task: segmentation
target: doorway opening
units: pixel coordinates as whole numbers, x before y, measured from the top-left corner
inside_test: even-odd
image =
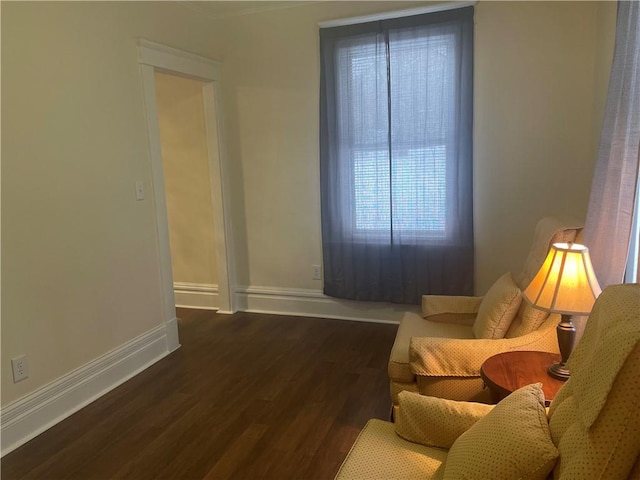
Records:
[[[235,309],[233,294],[234,277],[232,244],[229,225],[227,180],[220,106],[220,64],[212,60],[141,39],[138,43],[138,59],[141,70],[148,130],[159,257],[159,265],[162,287],[164,321],[166,326],[169,349],[173,350],[179,347],[174,291],[174,283],[169,214],[173,225],[186,222],[191,212],[187,212],[183,202],[174,203],[175,190],[188,189],[193,177],[175,179],[174,174],[181,169],[174,165],[176,152],[173,151],[165,168],[162,152],[163,142],[171,147],[182,142],[171,137],[176,135],[176,130],[171,131],[171,120],[165,122],[164,97],[172,95],[170,87],[180,86],[178,96],[188,93],[198,98],[189,100],[192,104],[200,99],[202,107],[200,121],[204,131],[199,141],[202,147],[197,162],[201,171],[208,170],[208,181],[199,182],[208,186],[208,200],[198,217],[208,219],[209,224],[198,228],[208,230],[206,238],[195,241],[200,246],[212,241],[214,248],[206,247],[206,255],[213,255],[193,279],[204,279],[202,283],[180,281],[180,277],[176,278],[178,290],[186,283],[192,295],[208,296],[216,290],[217,313],[233,313]],[[177,275],[183,275],[184,259],[176,257],[175,262]],[[183,240],[174,240],[175,247],[187,249]],[[168,103],[174,105],[189,102],[185,99],[177,100],[173,98]],[[208,275],[202,272],[208,268],[216,270]],[[196,231],[192,229],[186,236],[195,235]],[[181,135],[189,135],[183,128]],[[194,197],[202,199],[202,192]],[[167,135],[161,140],[162,131]],[[171,180],[167,180],[167,174],[172,176]],[[178,256],[184,253],[175,251]]]
[[[210,178],[204,109],[203,89],[204,83],[199,80],[156,71],[154,75],[163,169],[169,233],[175,303],[177,307],[218,309],[217,290],[217,272],[212,201],[213,195]]]

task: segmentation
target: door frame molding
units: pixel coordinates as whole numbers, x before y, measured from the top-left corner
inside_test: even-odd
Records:
[[[215,248],[217,260],[219,313],[235,313],[234,289],[235,278],[229,209],[228,174],[224,141],[221,98],[221,87],[222,69],[220,63],[207,58],[143,39],[138,39],[138,62],[140,67],[147,124],[156,221],[164,321],[167,326],[170,351],[179,346],[176,321],[174,293],[164,177],[157,110],[156,90],[154,73],[158,71],[203,81],[203,95],[207,144],[215,235]]]

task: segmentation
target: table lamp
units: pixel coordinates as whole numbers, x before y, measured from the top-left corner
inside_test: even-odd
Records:
[[[588,315],[601,290],[591,264],[588,248],[583,245],[572,243],[555,243],[551,248],[542,266],[527,288],[523,292],[525,299],[535,308],[552,313],[561,313],[561,320],[557,327],[557,336],[562,362],[549,366],[548,375],[561,380],[567,380],[571,375],[565,365],[573,348],[576,330],[570,318],[574,315]]]

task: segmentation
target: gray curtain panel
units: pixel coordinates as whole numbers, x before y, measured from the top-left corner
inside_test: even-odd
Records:
[[[423,294],[471,295],[473,291],[472,118],[473,72],[473,6],[447,11],[320,30],[321,80],[320,103],[320,152],[324,293],[334,297],[356,300],[417,304]]]
[[[596,275],[602,288],[622,282],[627,264],[638,180],[640,159],[640,3],[636,1],[619,1],[618,6],[615,47],[599,153],[592,185],[585,228],[585,243],[589,250]]]

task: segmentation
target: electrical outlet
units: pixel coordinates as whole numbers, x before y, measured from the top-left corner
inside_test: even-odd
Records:
[[[315,280],[321,280],[322,276],[322,267],[319,265],[312,265],[312,279]]]
[[[25,379],[28,378],[28,365],[26,355],[22,355],[11,359],[13,374],[14,384]]]

